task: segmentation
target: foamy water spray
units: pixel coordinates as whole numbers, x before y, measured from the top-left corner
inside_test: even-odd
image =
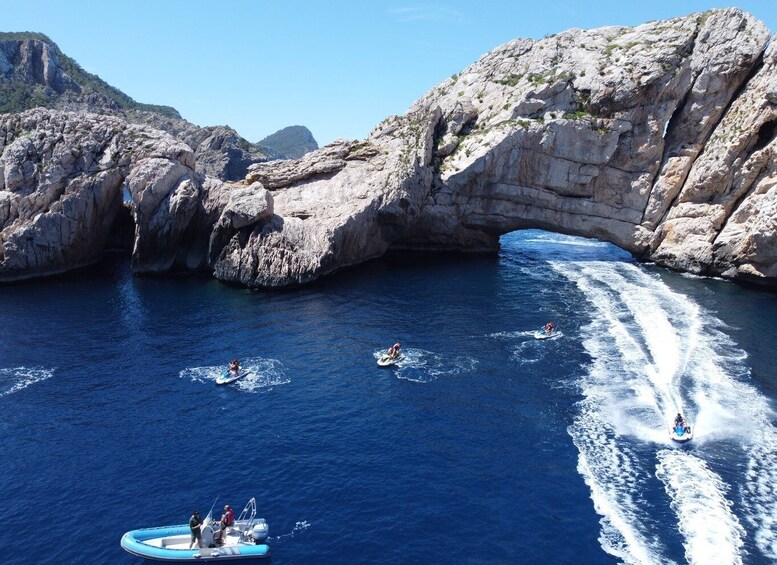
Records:
[[[657,469],[657,475],[664,484],[671,501],[671,505],[678,518],[678,526],[685,539],[684,545],[688,562],[701,565],[711,563],[742,564],[741,554],[745,532],[736,516],[732,513],[731,504],[725,497],[728,488],[717,474],[713,472],[703,460],[683,451],[666,449],[658,453],[659,463]]]
[[[8,396],[24,389],[36,383],[46,380],[53,376],[55,370],[40,368],[17,367],[13,368],[0,369],[0,397]]]
[[[745,492],[742,502],[758,548],[768,557],[777,559],[777,492],[777,436],[769,423],[773,414],[765,398],[746,382],[745,356],[721,330],[720,321],[702,311],[694,302],[679,294],[637,265],[619,262],[588,261],[584,262],[551,262],[553,268],[578,286],[593,307],[594,319],[584,330],[583,344],[593,360],[578,382],[585,399],[580,403],[581,415],[568,430],[579,451],[579,469],[590,488],[596,511],[602,516],[602,548],[629,563],[667,562],[667,557],[641,507],[635,503],[655,469],[681,525],[686,557],[692,563],[704,563],[718,555],[724,563],[741,563],[745,531],[732,509],[729,493]],[[669,449],[668,427],[675,411],[682,411],[694,425],[694,446],[704,445],[705,441],[727,441],[741,448],[748,462],[748,472],[733,489],[720,478],[700,448],[691,454]],[[630,447],[636,441],[656,444],[658,463],[640,456]],[[758,428],[758,441],[741,437],[743,415]]]

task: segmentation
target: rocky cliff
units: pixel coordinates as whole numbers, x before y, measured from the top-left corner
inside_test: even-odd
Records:
[[[686,271],[773,283],[777,280],[774,169],[777,128],[777,51],[762,23],[734,8],[642,25],[569,31],[538,41],[519,39],[499,47],[426,94],[404,115],[386,118],[364,141],[337,142],[296,160],[252,164],[241,184],[225,184],[194,172],[192,153],[178,152],[172,139],[122,124],[100,125],[109,118],[90,117],[88,127],[67,114],[26,114],[7,124],[0,166],[0,239],[4,250],[0,278],[31,276],[89,262],[103,243],[115,201],[97,204],[102,190],[113,195],[129,189],[136,228],[132,264],[137,271],[183,268],[212,270],[219,278],[253,287],[297,284],[384,253],[389,247],[494,252],[501,233],[535,227],[610,241],[643,258]],[[128,155],[128,133],[98,136],[87,159],[65,157],[104,128],[132,131],[146,141]],[[48,252],[47,247],[58,247],[57,233],[90,253]],[[71,122],[72,138],[34,124]],[[89,229],[53,229],[75,217]],[[77,211],[63,206],[68,197],[82,202]],[[39,258],[25,266],[26,255]]]
[[[293,165],[271,163],[252,166],[249,176],[275,191],[276,214],[305,218],[304,223],[289,229],[288,242],[275,230],[271,239],[309,264],[296,275],[302,280],[343,265],[382,253],[388,247],[474,251],[495,251],[499,236],[515,229],[540,228],[610,241],[643,258],[692,272],[758,280],[773,279],[776,236],[770,213],[775,101],[775,48],[765,51],[770,35],[760,22],[734,8],[638,26],[568,31],[541,41],[518,39],[502,46],[423,96],[404,116],[387,118],[364,143],[376,154],[362,161],[333,160],[326,148]],[[362,202],[362,208],[325,233],[306,238],[332,222],[329,208],[337,201]],[[273,257],[275,246],[264,246],[271,238],[257,231],[242,247],[244,253]],[[245,267],[246,255],[233,254],[230,262]],[[216,272],[225,278],[238,279],[224,268]]]
[[[78,63],[60,51],[57,45],[43,34],[31,32],[0,32],[0,113],[19,112],[39,106],[101,113],[127,111],[146,112],[160,116],[177,119],[181,118],[176,109],[166,106],[138,103],[124,93],[108,84],[97,76],[83,70]]]
[[[199,127],[183,119],[175,109],[167,106],[139,103],[93,74],[84,71],[78,63],[60,51],[57,45],[42,33],[0,33],[0,112],[18,112],[37,107],[44,107],[68,111],[108,114],[168,132],[190,146],[194,152],[196,169],[204,174],[226,180],[239,180],[244,177],[250,164],[278,158],[288,158],[276,149],[248,142],[233,129],[225,126]],[[308,140],[298,136],[285,142],[284,148],[296,157],[312,149]]]
[[[154,164],[159,172],[155,177],[158,181],[148,194],[170,196],[167,209],[183,217],[197,204],[196,193],[191,189],[193,156],[189,147],[158,131],[129,124],[112,118],[32,110],[19,115],[0,115],[0,142],[3,146],[0,161],[0,243],[2,247],[0,273],[5,281],[61,272],[95,262],[103,253],[121,210],[124,186],[148,164]],[[171,217],[165,233],[178,233]],[[143,204],[141,191],[136,188],[137,204]],[[174,179],[163,173],[171,170],[177,173]],[[139,208],[138,215],[141,221],[148,221]],[[140,241],[146,228],[136,230]]]

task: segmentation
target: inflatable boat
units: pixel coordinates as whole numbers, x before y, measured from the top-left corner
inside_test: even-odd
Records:
[[[121,537],[121,547],[133,555],[150,560],[182,563],[191,562],[236,561],[242,559],[255,559],[269,557],[269,547],[265,542],[268,537],[268,525],[264,519],[256,518],[256,501],[251,498],[233,525],[227,528],[224,544],[220,546],[216,543],[221,536],[220,523],[212,521],[212,512],[206,517],[201,528],[201,547],[189,548],[191,544],[191,531],[188,524],[131,530]]]

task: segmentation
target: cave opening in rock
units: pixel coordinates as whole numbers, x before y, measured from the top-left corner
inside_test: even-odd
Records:
[[[500,259],[510,262],[516,262],[531,269],[536,266],[538,273],[543,271],[542,264],[557,262],[615,261],[624,262],[632,262],[636,260],[631,253],[611,243],[594,239],[537,229],[523,229],[506,233],[500,237]]]
[[[761,125],[758,132],[756,143],[752,149],[751,154],[762,149],[772,142],[777,132],[777,120],[770,120]]]
[[[131,252],[134,246],[135,232],[135,221],[129,203],[125,200],[119,208],[106,244],[106,251],[122,251]]]

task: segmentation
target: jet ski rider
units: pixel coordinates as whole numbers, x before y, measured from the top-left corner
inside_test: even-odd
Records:
[[[674,421],[674,426],[677,427],[683,427],[684,429],[685,425],[684,420],[681,414],[682,413],[678,413],[675,418]]]
[[[398,342],[389,348],[387,353],[389,357],[389,358],[394,359],[398,358],[400,351],[400,347],[401,347],[399,342]]]

